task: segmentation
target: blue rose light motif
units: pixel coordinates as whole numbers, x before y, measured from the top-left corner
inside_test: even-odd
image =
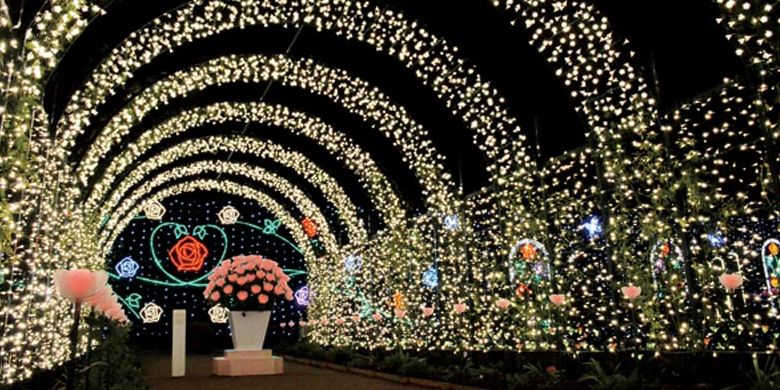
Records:
[[[460,220],[458,215],[454,214],[450,215],[448,215],[444,218],[443,223],[444,228],[450,231],[454,231],[459,229],[460,225]]]
[[[309,303],[310,293],[308,286],[303,286],[303,287],[296,291],[294,294],[295,299],[297,304],[301,306],[308,306]]]
[[[353,255],[346,256],[344,260],[344,267],[349,273],[353,273],[360,270],[362,268],[363,260],[360,255],[352,254]]]
[[[115,266],[115,270],[116,270],[120,278],[131,278],[135,276],[137,272],[140,267],[138,263],[131,258],[127,257],[122,260]]]
[[[439,283],[438,276],[438,272],[433,266],[423,273],[422,279],[422,283],[428,288],[433,289],[437,287]]]

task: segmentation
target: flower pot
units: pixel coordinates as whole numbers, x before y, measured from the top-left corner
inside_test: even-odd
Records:
[[[229,323],[232,333],[232,337],[234,349],[238,351],[258,350],[262,349],[266,333],[270,319],[271,311],[230,311]]]

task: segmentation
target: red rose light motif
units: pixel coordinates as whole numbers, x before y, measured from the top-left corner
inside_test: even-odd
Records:
[[[205,259],[208,255],[208,250],[204,244],[192,236],[186,236],[180,240],[169,250],[168,255],[171,261],[179,272],[196,272],[201,270]]]
[[[308,238],[312,238],[316,236],[318,233],[318,227],[315,222],[308,218],[304,218],[301,222],[304,231]]]
[[[537,250],[536,249],[532,244],[528,243],[525,243],[520,249],[521,254],[523,258],[523,259],[528,260],[535,258]]]

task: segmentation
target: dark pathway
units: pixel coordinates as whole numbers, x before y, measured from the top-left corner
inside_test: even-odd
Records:
[[[211,356],[200,355],[188,356],[187,361],[186,376],[181,378],[170,378],[171,363],[169,355],[147,355],[142,357],[144,377],[152,389],[216,390],[223,389],[233,389],[250,390],[257,389],[280,390],[328,390],[332,389],[361,390],[402,390],[423,389],[416,386],[398,384],[378,379],[293,363],[285,361],[285,374],[273,376],[245,377],[219,377],[211,375]]]

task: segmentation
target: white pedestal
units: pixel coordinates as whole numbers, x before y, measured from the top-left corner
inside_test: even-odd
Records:
[[[213,358],[212,365],[213,374],[220,376],[244,376],[271,375],[282,374],[284,370],[284,360],[280,357],[272,356],[272,350],[246,350],[242,351],[232,350],[226,350],[223,356]]]
[[[173,311],[172,330],[172,352],[171,375],[174,377],[181,377],[185,375],[186,365],[186,310],[178,309]]]

